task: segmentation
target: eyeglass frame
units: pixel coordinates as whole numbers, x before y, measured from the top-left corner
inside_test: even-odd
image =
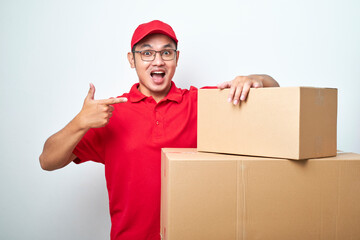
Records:
[[[177,55],[177,51],[179,50],[175,49],[174,49],[169,48],[165,49],[158,51],[150,49],[146,50],[138,51],[132,51],[132,53],[140,53],[141,60],[143,61],[150,62],[155,60],[157,52],[158,53],[160,53],[160,56],[163,61],[170,61],[174,60]],[[167,50],[171,50],[175,51],[174,57],[173,59],[165,60],[163,58],[161,53],[162,51],[166,51]],[[145,51],[153,51],[156,53],[152,56],[154,56],[152,60],[143,60],[141,53]]]

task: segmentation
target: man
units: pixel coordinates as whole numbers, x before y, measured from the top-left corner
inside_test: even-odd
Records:
[[[187,90],[177,88],[172,79],[176,69],[180,54],[177,48],[178,41],[172,27],[160,21],[154,21],[140,25],[134,32],[131,43],[132,51],[128,53],[128,59],[131,67],[135,68],[140,82],[132,86],[131,91],[117,98],[102,100],[94,100],[95,87],[91,84],[82,108],[78,115],[66,126],[47,140],[40,158],[41,167],[46,170],[53,170],[64,167],[71,162],[80,163],[90,160],[105,164],[105,172],[109,198],[112,225],[111,232],[111,239],[142,240],[160,240],[160,148],[165,147],[196,147],[197,109],[197,89],[193,87]],[[252,75],[245,77],[237,77],[232,81],[219,84],[218,88],[231,88],[228,101],[237,104],[241,101],[245,100],[250,87],[257,87],[278,86],[277,82],[268,75]]]

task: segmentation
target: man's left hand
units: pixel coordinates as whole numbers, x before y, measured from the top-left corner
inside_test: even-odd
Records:
[[[220,84],[219,83],[217,87],[220,89],[230,88],[228,99],[228,102],[233,102],[234,105],[238,104],[240,100],[241,101],[245,101],[249,92],[250,88],[273,87],[279,87],[279,84],[271,77],[267,75],[257,75],[253,74],[255,75],[242,76],[238,76],[234,79],[232,81],[228,81]]]

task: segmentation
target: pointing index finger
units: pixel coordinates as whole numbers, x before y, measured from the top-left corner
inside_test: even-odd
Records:
[[[97,100],[100,104],[109,105],[116,104],[118,103],[127,102],[127,98],[123,97],[119,98],[113,98],[109,99]]]

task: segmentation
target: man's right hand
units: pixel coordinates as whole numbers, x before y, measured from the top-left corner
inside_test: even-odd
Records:
[[[114,109],[112,105],[117,103],[126,102],[127,98],[115,98],[103,100],[94,100],[95,88],[93,84],[90,84],[90,88],[88,94],[85,99],[82,109],[78,115],[62,129],[48,138],[44,145],[43,151],[39,158],[41,166],[44,170],[53,170],[61,168],[67,165],[77,157],[73,153],[74,148],[85,134],[90,128],[97,128],[105,126],[108,123]]]
[[[93,84],[90,84],[90,88],[88,93],[86,97],[81,111],[77,116],[81,128],[87,130],[91,128],[95,128],[104,127],[109,121],[111,117],[114,110],[113,104],[121,103],[127,101],[127,98],[116,98],[97,100],[94,99],[95,92],[95,88]]]

